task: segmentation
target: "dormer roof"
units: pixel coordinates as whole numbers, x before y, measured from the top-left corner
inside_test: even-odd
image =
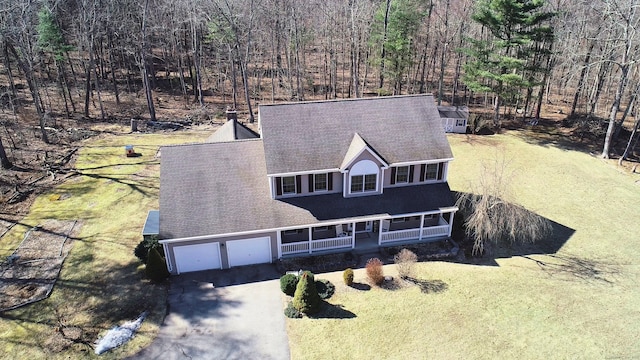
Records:
[[[342,167],[350,155],[365,148],[363,144],[386,164],[453,158],[452,153],[444,132],[437,107],[432,95],[410,95],[402,96],[350,99],[276,104],[259,106],[259,114],[268,175],[302,172],[309,172],[326,169],[336,169]]]
[[[340,171],[344,171],[352,165],[354,161],[358,159],[364,152],[370,153],[373,157],[377,159],[384,168],[387,168],[388,166],[387,162],[383,159],[372,149],[369,146],[363,138],[356,132],[353,137],[352,141],[342,162],[339,169]]]

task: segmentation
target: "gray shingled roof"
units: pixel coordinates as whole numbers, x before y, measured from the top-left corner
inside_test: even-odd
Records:
[[[267,178],[263,145],[263,140],[239,140],[241,141],[163,147],[161,161],[160,206],[160,237],[164,239],[228,233],[312,224],[317,222],[352,218],[369,215],[402,214],[420,212],[453,206],[454,202],[447,183],[401,187],[384,189],[384,195],[378,195],[344,199],[341,193],[275,200],[271,198]]]
[[[259,134],[256,133],[242,124],[234,120],[229,120],[219,128],[208,138],[207,138],[206,142],[226,142],[236,140],[250,139],[259,138]]]
[[[456,106],[438,106],[438,111],[442,119],[443,118],[448,118],[467,119],[469,115],[468,107],[464,106],[460,107]]]
[[[366,98],[329,101],[260,105],[259,114],[268,174],[277,174],[338,168],[343,161],[356,132],[389,164],[430,159],[444,159],[453,157],[442,126],[439,113],[431,95],[411,95],[405,96]]]

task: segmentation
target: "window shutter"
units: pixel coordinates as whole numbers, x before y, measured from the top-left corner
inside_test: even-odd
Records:
[[[410,165],[409,167],[408,182],[411,183],[413,182],[414,174],[414,165]]]
[[[276,186],[276,193],[278,196],[282,195],[282,181],[281,177],[277,177],[275,178]]]
[[[443,178],[444,163],[439,163],[438,166],[438,174],[437,178],[438,180],[442,180]]]
[[[424,182],[425,180],[426,168],[426,164],[421,164],[420,175],[420,182]]]
[[[296,175],[296,193],[301,193],[301,181],[302,183],[301,177],[303,176],[299,175]]]
[[[333,189],[333,173],[328,173],[327,176],[327,185],[328,191],[332,191]]]
[[[308,174],[308,190],[309,192],[313,192],[314,190],[314,179],[315,175],[313,174]]]
[[[396,169],[397,168],[393,167],[391,169],[391,183],[392,185],[396,183]]]

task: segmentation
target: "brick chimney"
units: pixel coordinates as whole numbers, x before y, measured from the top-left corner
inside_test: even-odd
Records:
[[[237,114],[236,110],[230,107],[227,107],[226,114],[227,121],[228,121],[232,120],[237,121]]]

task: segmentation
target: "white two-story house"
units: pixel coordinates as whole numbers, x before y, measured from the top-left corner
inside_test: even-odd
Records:
[[[449,164],[453,158],[435,102],[430,95],[401,96],[261,105],[259,109],[259,137],[233,137],[227,141],[163,147],[161,161],[159,237],[164,249],[169,270],[175,274],[185,272],[271,262],[281,257],[309,255],[334,251],[351,251],[360,247],[390,246],[410,242],[425,242],[450,237],[456,206],[447,182]],[[232,119],[233,124],[225,126],[227,133],[247,132]]]

